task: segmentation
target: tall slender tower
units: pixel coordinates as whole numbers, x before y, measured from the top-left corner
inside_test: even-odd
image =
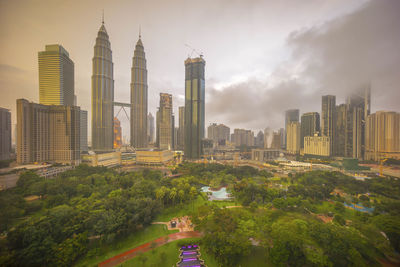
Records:
[[[131,145],[136,148],[146,148],[148,144],[147,129],[148,93],[147,76],[146,61],[144,49],[143,44],[141,40],[141,35],[139,32],[139,39],[136,44],[132,61],[131,76]]]
[[[45,45],[45,51],[38,52],[39,72],[39,98],[40,104],[51,105],[63,105],[70,106],[74,105],[74,62],[69,58],[69,54],[61,45],[55,44],[53,45]]]
[[[113,107],[114,97],[113,67],[111,45],[110,44],[109,37],[105,28],[104,19],[98,33],[94,49],[94,56],[92,61],[93,65],[92,86],[92,149],[96,151],[111,151],[113,148],[113,125],[114,111]]]
[[[185,60],[185,111],[184,120],[185,127],[184,134],[185,138],[184,151],[185,157],[192,159],[200,158],[201,152],[201,141],[204,137],[205,119],[205,61],[201,56],[197,58],[189,58]]]
[[[174,121],[173,110],[172,99],[172,95],[165,93],[160,93],[160,104],[159,109],[157,112],[157,145],[160,149],[167,150],[173,150],[173,143]]]

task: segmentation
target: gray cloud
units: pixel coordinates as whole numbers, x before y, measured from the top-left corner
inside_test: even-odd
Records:
[[[253,79],[225,87],[220,90],[209,89],[207,112],[208,118],[216,118],[223,122],[230,122],[232,127],[245,127],[255,129],[261,129],[267,126],[275,128],[283,127],[283,113],[286,108],[299,108],[301,112],[316,111],[320,112],[321,100],[321,95],[328,94],[337,95],[337,102],[343,101],[346,95],[366,83],[371,83],[372,89],[372,111],[384,109],[400,111],[400,55],[399,51],[400,43],[400,1],[392,0],[369,1],[353,12],[317,26],[313,26],[292,32],[287,39],[287,44],[292,53],[288,61],[279,65],[271,75],[266,78],[267,82],[258,81]],[[277,85],[271,86],[270,80],[280,80]]]

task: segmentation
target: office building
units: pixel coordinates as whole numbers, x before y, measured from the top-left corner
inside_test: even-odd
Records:
[[[154,165],[159,165],[172,161],[174,158],[174,152],[170,150],[137,150],[136,153],[136,160],[137,164]]]
[[[185,60],[185,114],[184,119],[185,126],[184,137],[185,135],[184,153],[185,157],[191,159],[198,159],[201,155],[201,141],[204,137],[205,125],[205,60],[201,57],[196,58],[189,58]]]
[[[252,149],[251,152],[251,160],[255,161],[264,162],[278,159],[283,153],[284,151],[280,149],[275,149],[269,148],[271,149]]]
[[[320,118],[319,113],[315,112],[307,112],[309,113],[304,113],[301,117],[301,128],[300,145],[300,149],[304,148],[304,137],[309,136],[314,136],[315,134],[319,134],[320,130]]]
[[[156,118],[157,130],[157,147],[161,150],[173,150],[173,133],[174,129],[173,120],[173,114],[172,95],[165,93],[160,93],[160,103]]]
[[[131,124],[131,146],[135,148],[146,148],[148,143],[147,126],[148,102],[148,93],[147,76],[146,61],[144,49],[140,34],[139,34],[139,40],[137,41],[132,62],[131,77]]]
[[[263,140],[264,147],[265,149],[270,148],[272,139],[272,132],[270,128],[268,127],[264,129],[264,142]]]
[[[153,143],[154,141],[154,130],[155,128],[154,123],[154,118],[152,114],[150,113],[149,112],[147,119],[147,129],[148,139],[148,143]]]
[[[10,159],[11,149],[11,113],[8,109],[2,108],[0,106],[0,160],[6,160]]]
[[[304,151],[303,151],[305,155],[313,155],[318,156],[329,157],[331,154],[331,144],[330,146],[331,141],[329,136],[305,136],[304,139]]]
[[[391,158],[400,159],[400,113],[394,112],[378,111],[378,112],[371,114],[367,116],[366,125],[366,133],[365,156],[365,160],[371,160],[378,161],[387,158]]]
[[[29,102],[24,99],[17,99],[17,164],[26,164],[38,162],[54,162],[58,163],[76,165],[80,163],[80,108],[75,106],[43,105]]]
[[[112,53],[109,38],[103,20],[103,22],[98,32],[94,49],[94,56],[92,62],[93,67],[92,84],[92,149],[99,152],[112,151],[114,138],[113,135],[114,103],[114,89],[113,70]]]
[[[259,148],[264,148],[264,133],[261,131],[260,130],[255,138],[255,146]]]
[[[74,62],[69,58],[69,54],[61,45],[55,44],[53,45],[45,45],[45,51],[38,52],[39,74],[39,103],[46,105],[61,105],[74,106]]]
[[[336,153],[334,150],[335,144],[336,130],[335,132],[336,126],[336,97],[332,95],[326,95],[322,97],[321,122],[321,135],[330,137],[330,151],[331,151],[334,156]]]
[[[365,150],[365,121],[370,113],[370,93],[371,89],[369,85],[368,85],[361,88],[349,96],[346,101],[347,108],[346,129],[345,156],[354,158],[363,159]]]
[[[88,112],[84,110],[80,110],[80,151],[83,152],[87,152],[88,150]]]
[[[281,143],[282,148],[286,148],[287,144],[287,126],[292,122],[299,122],[299,109],[290,109],[285,112],[285,131],[283,135],[283,139]]]
[[[114,143],[113,145],[115,149],[117,149],[121,148],[122,144],[122,133],[121,124],[117,117],[114,117],[114,127],[113,125],[114,132]]]
[[[184,150],[184,141],[185,143],[184,134],[184,122],[185,108],[186,107],[182,106],[180,107],[179,108],[179,126],[177,135],[177,148],[180,150]]]
[[[214,124],[210,124],[207,129],[207,137],[212,140],[217,144],[222,143],[226,144],[225,143],[230,140],[230,128],[224,125],[225,124],[220,124],[212,123]]]
[[[290,122],[287,126],[287,144],[286,142],[287,149],[286,149],[288,153],[294,154],[298,154],[300,151],[300,123],[298,122]]]

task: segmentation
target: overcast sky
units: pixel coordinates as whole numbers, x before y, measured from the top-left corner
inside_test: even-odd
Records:
[[[369,82],[372,88],[372,111],[381,110],[400,111],[400,1],[394,0],[305,0],[301,1],[221,0],[116,1],[0,0],[0,107],[11,108],[15,125],[16,98],[24,98],[38,103],[38,65],[37,52],[43,50],[46,44],[62,44],[75,64],[75,93],[78,97],[78,105],[91,113],[91,83],[93,48],[98,29],[101,25],[101,15],[104,8],[106,28],[110,37],[114,65],[115,101],[128,102],[130,97],[130,72],[134,47],[137,40],[140,24],[147,60],[149,91],[149,111],[154,114],[159,102],[159,92],[173,93],[174,111],[178,122],[178,106],[184,105],[184,61],[192,52],[185,43],[203,53],[206,61],[206,126],[213,122],[223,123],[232,128],[245,128],[257,131],[268,126],[274,129],[284,126],[284,110],[298,107],[301,113],[321,110],[321,96],[325,94],[337,95],[337,103],[343,102],[346,94]],[[122,111],[119,116],[123,126],[123,136],[129,137],[129,124]]]

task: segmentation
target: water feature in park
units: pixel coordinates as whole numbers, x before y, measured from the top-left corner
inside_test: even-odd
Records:
[[[209,186],[204,186],[201,188],[202,192],[211,192],[211,195],[209,196],[209,200],[227,200],[231,199],[228,192],[226,191],[226,187],[223,187],[221,188],[217,191],[212,191]]]

